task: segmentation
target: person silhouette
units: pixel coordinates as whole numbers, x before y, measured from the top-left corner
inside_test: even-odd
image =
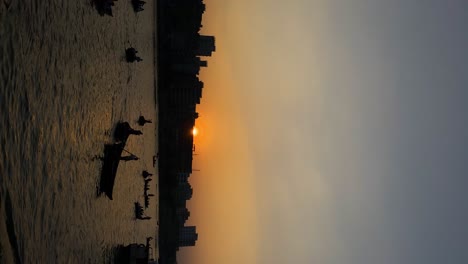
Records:
[[[152,123],[152,121],[150,120],[145,119],[145,118],[144,116],[140,116],[138,120],[138,124],[141,126],[143,126],[147,123]]]
[[[154,174],[149,173],[149,172],[145,170],[142,172],[142,176],[145,178],[146,178],[153,175]]]

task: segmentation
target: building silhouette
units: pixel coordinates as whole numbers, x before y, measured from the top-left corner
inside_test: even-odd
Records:
[[[181,227],[179,230],[179,246],[181,247],[194,246],[198,238],[198,234],[196,232],[196,227],[194,226],[187,226],[185,227]]]
[[[214,36],[209,36],[199,35],[198,40],[198,46],[196,51],[196,55],[201,56],[210,56],[213,54],[211,53],[215,51],[215,40]]]
[[[194,246],[198,237],[195,226],[184,226],[190,215],[187,205],[187,200],[191,199],[194,191],[189,182],[189,178],[192,172],[194,142],[192,130],[198,117],[197,106],[201,102],[204,86],[203,82],[199,79],[200,69],[209,65],[204,57],[210,57],[216,50],[215,36],[200,35],[202,25],[202,17],[206,7],[202,0],[158,0],[157,7],[158,56],[157,60],[158,76],[157,80],[159,128],[158,132],[159,150],[159,196],[160,204],[159,208],[160,216],[159,222],[160,238],[159,250],[160,254],[159,263],[177,263],[176,254],[179,247]]]
[[[185,223],[188,219],[190,215],[190,214],[189,210],[185,207],[180,207],[176,209],[177,219],[179,223],[180,224],[178,225],[183,227]]]

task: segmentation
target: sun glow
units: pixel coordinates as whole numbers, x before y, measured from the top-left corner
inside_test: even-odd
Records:
[[[193,136],[197,136],[199,133],[199,132],[198,128],[194,127],[192,130],[192,134]]]

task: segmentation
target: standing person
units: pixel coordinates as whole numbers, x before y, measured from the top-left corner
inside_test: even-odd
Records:
[[[143,126],[147,123],[152,123],[152,121],[150,120],[145,119],[145,118],[144,116],[140,116],[138,120],[138,124],[141,126]]]

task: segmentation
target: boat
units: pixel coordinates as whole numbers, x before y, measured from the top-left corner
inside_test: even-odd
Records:
[[[132,0],[132,5],[135,12],[140,12],[144,10],[143,7],[144,6],[146,2],[145,1],[137,0]]]
[[[134,203],[135,207],[135,218],[139,219],[139,218],[143,217],[144,213],[144,209],[143,208],[138,201]]]
[[[117,124],[114,134],[115,143],[109,144],[104,144],[104,151],[103,164],[101,172],[101,179],[99,189],[99,193],[104,193],[111,200],[113,200],[113,189],[117,172],[118,167],[128,138],[131,134],[139,135],[142,133],[137,130],[133,130],[127,122],[122,122]]]
[[[120,158],[125,145],[124,143],[116,143],[114,144],[105,144],[104,151],[104,158],[103,165],[101,173],[100,192],[106,194],[110,200],[113,200],[113,189],[117,172],[118,166],[120,162]]]
[[[153,259],[152,256],[152,248],[150,247],[148,241],[146,245],[142,244],[138,244],[134,243],[127,246],[128,262],[130,264],[138,264],[142,263],[147,264],[157,264],[158,262],[159,261]]]
[[[113,16],[112,8],[115,4],[114,2],[118,0],[93,0],[94,4],[99,14],[102,16],[106,15]]]

